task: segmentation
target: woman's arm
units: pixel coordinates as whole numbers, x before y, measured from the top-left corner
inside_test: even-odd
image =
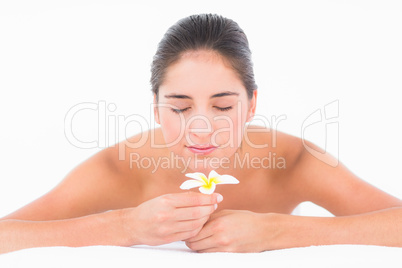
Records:
[[[128,245],[129,237],[124,234],[122,226],[123,223],[121,215],[121,211],[116,210],[98,214],[63,220],[38,221],[16,220],[11,219],[0,221],[0,254],[21,249],[35,247],[58,246],[78,246],[101,245]]]
[[[196,236],[222,199],[219,194],[205,195],[199,193],[187,192],[176,194],[168,194],[149,200],[134,208],[128,208],[109,211],[76,218],[44,221],[35,221],[8,219],[0,220],[0,254],[25,248],[53,246],[70,246],[109,245],[128,246],[140,244],[153,245],[158,245],[186,239]]]
[[[188,247],[199,252],[261,252],[261,251],[318,245],[347,244],[357,244],[402,247],[402,208],[392,208],[358,215],[337,217],[309,217],[270,213],[263,214],[247,211],[225,210],[215,213],[198,234],[186,241]]]
[[[336,216],[328,218],[316,217],[299,217],[284,215],[276,217],[286,219],[283,226],[278,225],[282,231],[280,236],[284,246],[303,246],[325,244],[366,244],[390,246],[402,246],[402,200],[387,193],[362,180],[352,173],[340,161],[336,166],[328,164],[337,162],[333,157],[327,154],[323,154],[318,158],[309,153],[303,146],[300,151],[298,159],[289,174],[288,186],[291,191],[301,202],[310,201],[326,209]],[[308,146],[318,151],[322,150],[313,144],[306,142]],[[277,245],[279,249],[283,245]]]
[[[298,159],[288,169],[282,178],[283,188],[287,189],[289,195],[301,202],[310,201],[325,208],[338,217],[307,217],[268,213],[269,214],[260,214],[247,211],[222,211],[214,214],[197,236],[186,240],[187,244],[191,249],[203,252],[225,251],[244,252],[257,252],[266,250],[317,245],[340,244],[366,244],[390,246],[402,246],[402,201],[382,191],[358,178],[340,163],[335,167],[328,164],[336,161],[329,155],[324,155],[319,159],[313,156],[292,138],[293,144],[290,159]],[[312,144],[308,144],[311,148],[320,149]],[[300,150],[294,150],[299,146]]]
[[[402,207],[402,201],[399,199],[369,184],[355,175],[350,171],[340,162],[335,166],[328,164],[338,162],[330,155],[326,154],[316,158],[302,146],[297,160],[289,170],[286,187],[290,190],[292,196],[297,196],[299,202],[310,201],[326,209],[336,216],[343,216],[354,215],[394,207]],[[323,150],[312,144],[307,142],[306,144],[317,151]]]
[[[197,233],[215,209],[215,205],[220,201],[217,194],[207,196],[196,193],[167,194],[141,203],[137,197],[139,188],[135,179],[135,174],[127,174],[125,163],[118,160],[118,151],[113,148],[107,148],[92,157],[77,167],[53,190],[24,207],[0,219],[0,253],[31,247],[48,246],[77,246],[106,244],[123,246],[128,245],[141,244],[156,245],[189,238]]]
[[[273,222],[277,229],[276,234],[271,241],[267,240],[266,249],[274,249],[309,246],[314,245],[348,244],[375,245],[397,247],[402,247],[402,207],[398,208],[391,208],[357,215],[337,217],[308,217],[287,215],[275,214],[266,214],[266,225],[271,227],[266,228],[266,232],[271,232]]]
[[[14,212],[1,219],[16,219],[38,221],[56,220],[74,218],[130,206],[134,204],[128,204],[127,200],[131,200],[137,195],[136,186],[135,174],[131,177],[127,176],[123,168],[124,163],[118,160],[117,151],[115,148],[111,147],[103,150],[94,155],[76,167],[53,189],[44,195]],[[46,168],[46,161],[43,166]]]
[[[105,237],[106,233],[98,232],[103,229],[107,230],[120,221],[116,216],[118,212],[101,213],[116,208],[123,203],[120,196],[124,196],[119,186],[124,182],[115,166],[114,156],[116,152],[112,147],[101,151],[84,162],[70,172],[63,181],[52,190],[43,196],[14,212],[0,219],[0,253],[35,246],[64,245],[79,245],[85,243],[92,243],[101,242],[105,243],[118,241],[110,241]],[[111,233],[115,235],[112,239],[120,239],[116,232]],[[87,237],[97,233],[96,237]],[[109,204],[106,200],[113,200]]]

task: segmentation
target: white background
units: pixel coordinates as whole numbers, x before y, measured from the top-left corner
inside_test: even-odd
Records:
[[[340,159],[351,171],[370,183],[400,198],[402,193],[401,153],[402,149],[400,117],[402,113],[400,102],[402,86],[402,9],[400,1],[153,1],[3,1],[0,7],[0,216],[7,214],[47,192],[60,182],[70,170],[103,148],[84,149],[73,146],[65,136],[64,121],[68,111],[74,106],[82,102],[114,104],[116,109],[108,112],[110,137],[107,146],[141,131],[140,125],[133,123],[113,137],[117,129],[113,122],[119,116],[142,115],[151,126],[150,105],[152,98],[149,81],[151,60],[157,45],[167,28],[181,18],[196,13],[218,13],[237,21],[247,34],[252,51],[259,94],[257,114],[268,117],[286,115],[287,119],[278,123],[278,129],[300,137],[303,121],[315,111],[334,101],[339,101],[339,117],[334,119],[339,125],[338,138],[331,140],[328,149]],[[76,137],[84,141],[94,141],[104,129],[98,130],[97,111],[87,110],[74,118],[73,129]],[[325,122],[312,126],[306,133],[308,139],[325,148]],[[303,215],[327,215],[325,211],[306,203],[301,209]]]

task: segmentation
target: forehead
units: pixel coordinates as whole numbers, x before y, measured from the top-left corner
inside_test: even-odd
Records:
[[[193,51],[184,53],[179,60],[168,67],[165,76],[164,80],[159,89],[160,93],[172,93],[192,95],[212,95],[222,91],[233,91],[246,96],[246,90],[242,82],[237,73],[233,69],[227,60],[217,52],[203,50],[201,51]]]

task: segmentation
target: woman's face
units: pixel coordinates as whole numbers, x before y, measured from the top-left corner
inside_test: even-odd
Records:
[[[248,99],[246,89],[236,73],[220,55],[211,51],[194,51],[186,53],[175,63],[168,67],[164,80],[159,89],[159,99],[155,111],[156,122],[160,124],[166,144],[173,153],[183,158],[192,170],[204,172],[219,168],[220,161],[225,161],[234,154],[241,144],[245,123],[250,120],[254,114],[255,108],[256,90],[252,100]]]

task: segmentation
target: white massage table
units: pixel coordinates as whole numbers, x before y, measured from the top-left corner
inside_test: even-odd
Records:
[[[199,267],[290,267],[307,268],[320,267],[402,267],[402,248],[383,247],[379,246],[345,245],[318,246],[269,251],[258,253],[199,253],[193,252],[182,242],[177,242],[157,247],[141,246],[130,247],[105,246],[94,246],[77,248],[63,247],[52,247],[27,249],[0,255],[0,268],[36,267],[51,268],[92,267],[100,268],[107,267],[117,267],[121,268],[128,267],[184,267],[188,268]]]

